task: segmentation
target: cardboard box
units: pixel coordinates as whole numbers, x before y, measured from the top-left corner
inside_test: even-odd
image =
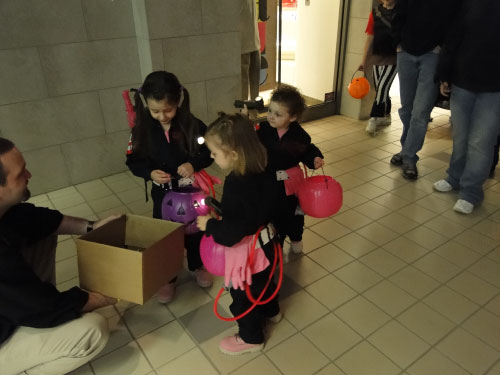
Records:
[[[82,236],[76,240],[80,285],[83,289],[99,292],[103,294],[139,304],[143,304],[158,291],[158,289],[180,273],[183,265],[184,249],[184,228],[182,224],[134,215],[126,215]]]

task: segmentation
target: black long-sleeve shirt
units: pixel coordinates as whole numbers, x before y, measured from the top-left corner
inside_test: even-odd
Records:
[[[500,0],[464,0],[460,12],[456,19],[444,44],[438,69],[438,75],[441,82],[447,82],[473,92],[500,92],[500,70],[498,66],[500,59]]]
[[[400,44],[403,50],[415,56],[419,56],[429,52],[438,46],[442,45],[447,31],[457,10],[461,0],[398,0],[397,4],[395,8],[396,14],[392,26],[396,44]]]
[[[266,120],[259,125],[257,133],[261,142],[267,150],[268,158],[267,170],[274,172],[278,170],[285,170],[295,166],[302,162],[309,168],[314,169],[314,158],[319,157],[324,158],[319,149],[311,142],[311,138],[307,132],[303,129],[297,121],[291,123],[288,129],[280,139],[277,130],[270,125]]]
[[[206,233],[213,236],[215,241],[220,244],[229,247],[234,245],[242,240],[246,236],[255,234],[260,227],[274,221],[274,216],[277,211],[274,205],[278,202],[277,197],[278,186],[275,178],[272,174],[265,172],[265,173],[242,176],[237,176],[232,173],[227,176],[224,183],[223,193],[221,202],[222,210],[222,220],[210,219],[207,223]]]
[[[88,293],[76,287],[64,292],[60,292],[50,283],[41,281],[25,261],[20,248],[34,243],[54,233],[61,223],[63,216],[60,212],[44,208],[35,207],[31,204],[23,203],[10,208],[0,219],[0,344],[6,340],[19,326],[42,328],[54,327],[81,316],[81,311],[88,299]]]
[[[188,162],[192,164],[195,171],[198,171],[210,165],[212,162],[209,151],[205,144],[201,145],[196,153],[189,154],[182,145],[176,142],[175,138],[171,137],[170,142],[167,141],[163,127],[158,121],[154,121],[151,125],[149,133],[149,142],[150,148],[147,155],[133,152],[127,155],[126,164],[135,176],[142,177],[147,181],[151,179],[150,175],[152,171],[158,169],[177,177],[177,168],[183,163]],[[193,136],[197,138],[204,135],[206,130],[206,126],[202,121],[197,119],[197,129],[193,132]]]

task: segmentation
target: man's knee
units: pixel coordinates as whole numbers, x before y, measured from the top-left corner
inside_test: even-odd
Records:
[[[94,312],[85,314],[80,318],[72,322],[75,324],[72,328],[73,334],[81,339],[76,341],[79,343],[74,349],[74,354],[77,356],[86,356],[96,354],[102,350],[106,344],[109,338],[109,330],[107,320],[100,314]]]

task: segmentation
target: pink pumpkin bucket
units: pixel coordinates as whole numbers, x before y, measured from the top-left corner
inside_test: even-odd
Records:
[[[330,176],[320,175],[307,177],[299,188],[298,197],[300,206],[306,215],[317,218],[325,218],[335,214],[339,211],[342,205],[343,197],[342,188],[340,184]]]
[[[204,234],[201,240],[200,245],[200,253],[201,259],[207,271],[215,275],[220,276],[224,276],[225,272],[225,247],[216,243],[212,236],[208,236]]]

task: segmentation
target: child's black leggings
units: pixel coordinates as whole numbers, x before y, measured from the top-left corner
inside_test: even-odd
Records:
[[[260,344],[264,342],[264,337],[263,330],[266,319],[277,315],[280,311],[278,301],[278,294],[275,298],[265,305],[259,305],[244,317],[238,320],[239,334],[243,341],[250,344]],[[273,241],[271,241],[263,246],[264,253],[269,260],[270,266],[263,271],[252,275],[252,284],[250,288],[254,298],[258,297],[264,288],[268,280],[271,269],[274,259],[274,250]],[[246,292],[239,289],[230,288],[230,293],[233,299],[230,309],[234,316],[239,315],[248,309],[252,304],[250,300],[246,297]],[[263,300],[269,297],[275,291],[276,287],[274,280],[272,280],[263,298]],[[280,271],[277,268],[275,275]]]

